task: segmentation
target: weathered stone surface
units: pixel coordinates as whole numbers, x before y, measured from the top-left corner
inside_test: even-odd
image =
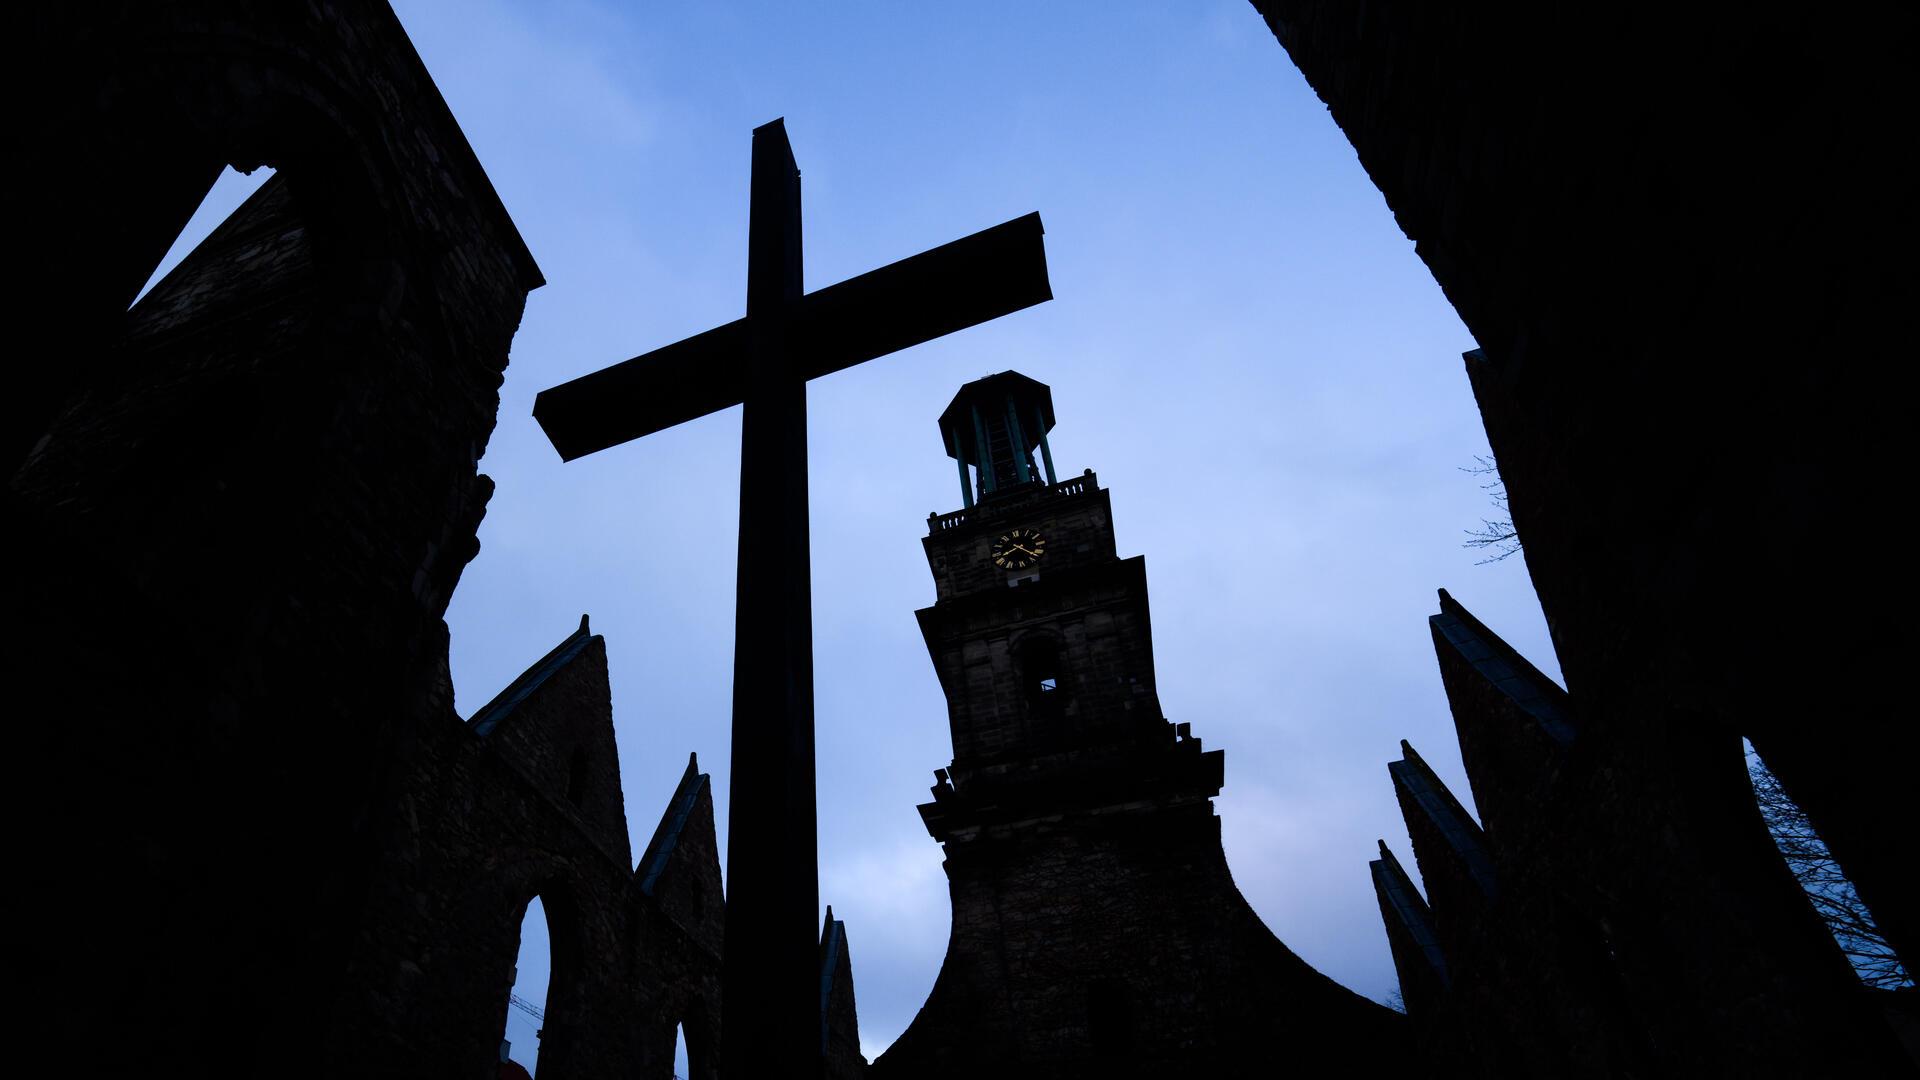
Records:
[[[1369,865],[1392,953],[1401,982],[1402,1000],[1408,1014],[1420,1021],[1430,1017],[1438,1007],[1449,980],[1444,953],[1434,928],[1431,910],[1383,840],[1379,842],[1380,858]]]
[[[860,1048],[851,956],[845,921],[834,919],[832,909],[828,905],[820,944],[821,966],[821,1018],[823,1071],[828,1080],[857,1080],[865,1075],[868,1064]]]
[[[583,628],[470,726],[453,713],[443,617],[492,487],[474,468],[493,426],[508,345],[538,270],[390,9],[351,0],[321,5],[111,4],[39,12],[27,56],[44,104],[25,129],[27,200],[18,251],[38,266],[27,304],[67,336],[60,352],[21,366],[3,418],[11,450],[5,520],[25,551],[7,570],[13,617],[35,631],[8,659],[27,761],[44,762],[12,790],[26,805],[67,807],[60,825],[22,838],[20,859],[38,883],[20,910],[33,929],[19,949],[68,1072],[128,1076],[179,1060],[205,1075],[493,1075],[522,911],[541,894],[554,929],[555,971],[542,1075],[667,1076],[677,1020],[699,1054],[716,1037],[721,898],[710,792],[694,767],[669,807],[674,838],[636,873],[630,856],[601,642]],[[129,302],[225,163],[276,174],[136,306]]]
[[[7,521],[29,552],[8,570],[16,617],[40,638],[13,658],[23,714],[41,716],[22,749],[29,760],[88,763],[84,801],[48,771],[18,793],[74,806],[66,826],[28,840],[23,855],[41,881],[24,914],[37,928],[24,953],[75,1072],[130,1073],[171,1058],[219,1076],[320,1068],[315,1027],[336,1014],[381,848],[424,729],[452,719],[442,611],[467,560],[491,485],[473,469],[491,429],[509,340],[538,271],[392,14],[382,4],[245,5],[99,4],[39,12],[26,59],[44,105],[25,129],[20,254],[38,267],[25,303],[65,337],[60,351],[17,366],[19,394],[9,396]],[[207,245],[129,312],[132,297],[225,163],[274,166],[277,175]]]
[[[665,1076],[671,1072],[676,1025],[682,1024],[703,1076],[718,1027],[722,897],[709,783],[692,760],[636,869],[630,857],[614,741],[604,639],[582,627],[465,724],[455,718],[424,734],[389,834],[347,977],[352,988],[325,1051],[340,1071],[480,1074],[495,1059],[522,918],[531,897],[540,896],[550,930],[551,970],[539,1056],[542,1074],[587,1077]]]

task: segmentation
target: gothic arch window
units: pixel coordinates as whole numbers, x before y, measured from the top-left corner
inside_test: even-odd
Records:
[[[706,1006],[696,997],[689,1002],[676,1026],[677,1033],[674,1062],[674,1076],[688,1080],[711,1080],[715,1073],[715,1056],[718,1050],[713,1044]]]
[[[581,955],[581,914],[576,895],[563,883],[549,878],[537,882],[524,905],[500,913],[508,917],[499,926],[503,946],[511,943],[512,967],[506,966],[507,955],[499,956],[504,982],[496,992],[505,999],[498,1004],[502,1027],[496,1040],[498,1061],[517,1061],[528,1073],[537,1075],[540,1062],[550,1055],[564,1063],[557,1067],[564,1072],[578,1049],[565,1018],[577,1014]]]
[[[518,1064],[529,1074],[536,1072],[545,1023],[545,1016],[552,965],[551,926],[541,897],[535,896],[529,901],[520,921],[515,961],[509,981],[508,1007],[500,1040],[499,1056],[503,1066],[510,1061]]]

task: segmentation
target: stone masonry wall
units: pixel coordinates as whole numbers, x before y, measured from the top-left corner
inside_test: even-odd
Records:
[[[61,763],[14,788],[23,806],[70,806],[62,826],[26,838],[21,858],[41,883],[22,913],[36,928],[19,960],[42,974],[43,1032],[77,1073],[133,1074],[159,1060],[190,1061],[207,1076],[312,1073],[316,1024],[347,991],[347,969],[399,794],[428,730],[451,715],[442,611],[474,544],[490,485],[474,468],[492,427],[509,342],[538,271],[393,14],[382,4],[346,0],[322,5],[108,4],[37,12],[20,52],[37,103],[22,130],[25,214],[17,253],[35,269],[24,302],[63,342],[23,363],[4,418],[11,454],[5,516],[26,554],[8,569],[17,618],[35,640],[8,658],[22,714],[45,718],[25,733],[24,759]],[[132,297],[225,163],[277,172],[233,222],[130,313]]]
[[[332,1074],[487,1076],[495,1069],[523,913],[536,894],[545,908],[551,943],[551,972],[540,1051],[542,1076],[664,1079],[671,1071],[675,1024],[686,1021],[690,1042],[702,1045],[717,1034],[720,927],[724,921],[710,794],[694,768],[664,810],[676,827],[664,859],[643,858],[637,870],[629,853],[612,722],[604,639],[573,637],[582,647],[502,715],[486,709],[470,724],[451,717],[428,736],[386,838],[370,916],[361,925],[348,978],[354,988],[323,1044]]]
[[[917,613],[946,696],[954,735],[954,759],[920,813],[944,849],[953,911],[952,937],[935,987],[913,1024],[871,1067],[875,1077],[1264,1076],[1291,1070],[1318,1075],[1390,1075],[1406,1064],[1402,1019],[1311,970],[1263,925],[1231,882],[1211,804],[1223,781],[1223,756],[1164,719],[1155,693],[1145,559],[1117,557],[1108,500],[1089,474],[1082,482],[983,501],[963,514],[932,518],[926,546],[937,589],[936,604]],[[987,557],[993,539],[1012,527],[1042,529],[1049,546],[1038,566],[1007,574]],[[1042,672],[1056,678],[1053,691],[1035,685]]]
[[[911,1027],[873,1066],[874,1077],[1000,1075],[1078,1077],[1197,1075],[1241,1077],[1299,1069],[1303,1074],[1386,1075],[1399,1065],[1396,1018],[1312,970],[1262,925],[1232,883],[1218,839],[1218,823],[1204,800],[1175,808],[1150,805],[1093,815],[1068,813],[994,841],[949,845],[947,866],[955,918],[948,954],[932,994]]]

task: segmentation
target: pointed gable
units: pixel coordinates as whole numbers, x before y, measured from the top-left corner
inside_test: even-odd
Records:
[[[1501,836],[1513,831],[1512,827],[1534,815],[1545,786],[1550,783],[1562,754],[1578,737],[1567,692],[1545,676],[1443,590],[1439,592],[1441,611],[1430,617],[1430,627],[1469,782],[1488,829]]]
[[[550,803],[564,808],[620,866],[632,865],[616,746],[604,639],[591,633],[588,618],[583,615],[578,629],[518,677],[470,718],[469,729],[521,778],[540,792]]]
[[[690,753],[688,765],[669,802],[667,810],[658,824],[636,871],[639,876],[639,888],[644,895],[653,895],[700,796],[708,791],[709,777],[698,772],[697,753]]]
[[[689,754],[688,764],[633,873],[636,893],[717,957],[721,946],[724,906],[710,776],[699,771],[697,754]]]
[[[1431,1015],[1448,983],[1447,963],[1432,921],[1431,910],[1383,839],[1378,842],[1380,858],[1368,864],[1400,983],[1403,1001],[1409,1014],[1418,1017]]]
[[[1438,593],[1442,611],[1429,618],[1437,643],[1444,642],[1520,711],[1532,719],[1542,733],[1563,746],[1572,742],[1576,733],[1565,706],[1568,695],[1503,640],[1493,633],[1443,588]]]
[[[487,736],[506,717],[557,673],[571,663],[587,646],[592,639],[588,615],[583,614],[577,630],[519,676],[468,720],[476,735]]]
[[[1481,828],[1407,741],[1401,740],[1403,759],[1389,764],[1389,771],[1443,942],[1450,946],[1456,945],[1478,921],[1486,902],[1496,894],[1494,868]]]
[[[825,1076],[832,1080],[854,1080],[864,1074],[867,1064],[860,1047],[851,963],[844,921],[834,919],[832,907],[827,907],[820,943],[820,1032]]]

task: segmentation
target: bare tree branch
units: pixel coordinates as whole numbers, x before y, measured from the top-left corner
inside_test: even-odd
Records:
[[[1749,750],[1749,771],[1759,809],[1774,841],[1799,884],[1863,982],[1879,989],[1896,989],[1913,985],[1912,979],[1802,809],[1787,794],[1758,755]]]
[[[1503,515],[1497,519],[1482,519],[1481,527],[1466,530],[1467,538],[1463,546],[1492,552],[1487,557],[1478,561],[1475,565],[1484,565],[1501,561],[1519,552],[1521,544],[1513,525],[1508,507],[1507,495],[1495,461],[1490,457],[1475,455],[1475,466],[1461,467],[1461,471],[1477,477],[1491,477],[1480,484],[1482,490],[1488,492],[1493,505]]]

